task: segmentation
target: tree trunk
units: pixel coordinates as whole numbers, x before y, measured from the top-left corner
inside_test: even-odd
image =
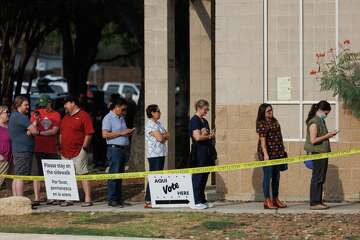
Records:
[[[76,36],[74,42],[71,36],[70,23],[64,25],[61,30],[63,42],[63,61],[64,77],[68,80],[69,84],[69,93],[75,96],[86,95],[87,88],[86,84],[88,77],[89,70],[95,61],[99,43],[101,39],[101,34],[103,26],[95,26],[85,22],[83,23],[75,23],[75,34]]]

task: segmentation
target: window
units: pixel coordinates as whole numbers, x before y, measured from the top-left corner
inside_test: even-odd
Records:
[[[55,93],[60,93],[58,94],[64,93],[64,91],[62,87],[57,85],[50,85],[50,87],[53,91]]]
[[[332,93],[320,91],[320,85],[314,77],[309,75],[309,70],[315,66],[315,52],[324,52],[331,48],[337,49],[338,37],[338,8],[339,0],[318,1],[308,0],[264,0],[263,8],[264,44],[263,53],[264,61],[264,101],[273,105],[275,115],[281,124],[284,137],[286,141],[303,141],[306,136],[306,126],[305,121],[312,104],[316,103],[321,100],[326,100],[330,102],[333,110],[328,119],[327,124],[329,129],[337,129],[339,124],[339,106],[337,97],[333,97]]]
[[[118,93],[119,89],[119,85],[108,85],[107,90],[106,92],[113,93]]]
[[[135,89],[134,88],[134,87],[128,85],[124,85],[123,88],[122,92],[124,93],[122,94],[131,93],[134,95],[138,95]]]

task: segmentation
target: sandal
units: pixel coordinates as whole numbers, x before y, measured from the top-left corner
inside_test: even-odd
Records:
[[[72,206],[73,204],[73,202],[69,201],[65,201],[60,204],[61,207]]]
[[[33,208],[34,207],[40,206],[40,201],[33,201],[32,204]]]
[[[145,202],[144,207],[145,208],[152,208],[151,202]]]
[[[93,203],[91,202],[85,202],[81,204],[81,207],[88,207],[93,206]]]

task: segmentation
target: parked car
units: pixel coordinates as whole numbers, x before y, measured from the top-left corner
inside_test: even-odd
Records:
[[[54,91],[52,92],[59,94],[68,93],[68,84],[67,80],[60,76],[48,75],[47,75],[43,77],[35,80],[35,82],[47,82],[48,86]]]
[[[140,84],[131,83],[123,82],[106,82],[103,86],[103,90],[105,93],[105,101],[107,102],[111,94],[117,93],[121,95],[119,96],[125,97],[126,93],[130,92],[131,94],[132,92],[132,97],[133,99],[136,103],[137,104],[139,99],[140,93]]]
[[[97,87],[97,85],[89,83],[88,81],[87,83],[87,97],[90,98],[94,98],[94,93],[99,91]]]

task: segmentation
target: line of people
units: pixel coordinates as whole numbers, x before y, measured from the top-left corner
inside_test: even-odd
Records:
[[[215,146],[215,129],[211,130],[205,117],[209,110],[209,103],[205,100],[200,100],[195,103],[195,113],[189,123],[189,135],[192,139],[190,159],[190,167],[213,166],[217,157]],[[262,161],[287,157],[287,153],[285,149],[280,124],[274,116],[272,105],[263,103],[259,107],[256,122],[256,131],[259,137],[257,152],[258,160]],[[331,110],[331,106],[328,102],[323,100],[316,104],[313,104],[306,120],[307,131],[304,149],[308,154],[315,154],[331,152],[330,143],[330,138],[334,137],[338,134],[339,130],[328,131],[325,120]],[[170,136],[160,123],[160,108],[156,105],[149,105],[146,110],[147,115],[149,119],[145,128],[145,136],[147,144],[148,153],[149,171],[163,170],[166,153],[166,148],[165,143]],[[264,209],[272,209],[285,208],[288,206],[279,199],[279,194],[280,172],[288,170],[287,165],[271,166],[263,167],[263,179]],[[313,161],[310,189],[310,209],[315,210],[321,210],[329,208],[323,201],[323,186],[325,182],[328,163],[328,159]],[[192,174],[193,187],[195,204],[192,208],[200,210],[211,207],[205,197],[205,189],[209,173]],[[151,202],[149,186],[147,186],[145,201],[145,208],[151,208]]]
[[[263,104],[259,106],[256,124],[256,130],[259,136],[257,155],[259,160],[269,160],[273,159],[286,158],[287,154],[285,150],[280,124],[274,116],[273,109],[270,104]],[[328,102],[323,100],[316,104],[313,104],[307,118],[306,123],[307,128],[304,149],[308,154],[315,154],[331,152],[330,139],[334,137],[338,134],[339,130],[328,131],[325,120],[331,110],[331,106]],[[263,167],[263,180],[264,208],[267,209],[287,208],[286,204],[279,200],[279,194],[280,172],[287,170],[287,166],[281,165],[271,166]],[[325,182],[328,164],[328,159],[322,159],[320,160],[312,161],[312,174],[310,188],[310,209],[315,210],[322,210],[330,208],[323,202],[323,186]]]
[[[29,112],[29,102],[27,98],[23,96],[16,97],[13,104],[12,112],[5,106],[0,107],[1,134],[0,141],[1,148],[0,155],[3,156],[7,164],[3,164],[2,173],[6,173],[8,170],[12,161],[15,175],[30,175],[33,173],[32,168],[33,158],[36,158],[37,168],[35,175],[43,175],[41,159],[65,159],[72,160],[74,163],[76,174],[88,174],[88,153],[92,135],[94,132],[90,116],[84,111],[80,109],[78,99],[73,97],[66,97],[64,106],[66,113],[63,119],[52,107],[52,101],[48,96],[44,95],[39,100],[37,109],[31,113],[30,120],[28,116]],[[15,179],[12,183],[12,194],[15,196],[24,196],[24,181],[20,179]],[[92,205],[91,196],[91,189],[89,181],[82,181],[82,185],[85,193],[85,202],[81,205],[85,207]],[[34,196],[33,206],[40,205],[40,200],[41,182],[33,181]],[[73,204],[70,202],[62,202],[61,206],[67,206]],[[58,201],[49,201],[48,204],[58,204]]]
[[[24,96],[17,96],[14,102],[12,112],[5,106],[0,106],[0,173],[6,173],[10,167],[11,160],[14,164],[14,171],[16,175],[32,175],[32,160],[35,156],[38,170],[37,175],[43,175],[41,159],[64,159],[73,161],[76,174],[81,175],[89,173],[88,167],[89,149],[94,129],[89,114],[80,108],[78,99],[69,95],[65,100],[64,106],[66,113],[63,119],[52,107],[52,100],[47,96],[42,96],[38,103],[39,108],[32,112],[28,119],[29,107],[29,102]],[[135,133],[135,128],[128,128],[125,121],[128,104],[123,98],[115,98],[109,105],[109,111],[102,121],[102,136],[106,141],[107,149],[108,173],[120,173],[125,171],[125,166],[129,159],[130,137]],[[195,103],[195,113],[189,123],[188,134],[192,141],[189,163],[191,167],[213,166],[217,157],[215,146],[215,129],[210,129],[209,123],[205,118],[209,110],[209,102],[202,99]],[[283,141],[280,124],[274,116],[272,106],[268,104],[261,104],[259,108],[256,123],[256,131],[259,136],[257,154],[259,160],[268,160],[287,157]],[[166,143],[169,139],[170,135],[160,122],[161,112],[158,106],[153,104],[146,107],[146,113],[148,120],[145,125],[145,139],[147,146],[147,157],[150,171],[163,170],[167,153]],[[337,134],[337,130],[328,133],[325,121],[326,116],[331,112],[331,105],[324,100],[312,106],[306,121],[307,131],[305,150],[308,154],[331,152],[329,140]],[[280,172],[286,170],[287,166],[278,165],[263,168],[263,176],[264,208],[269,209],[284,208],[288,206],[279,199],[279,192]],[[325,158],[314,162],[310,190],[310,203],[311,209],[325,209],[329,207],[322,200],[323,185],[325,181],[328,162]],[[191,207],[198,209],[205,209],[211,206],[205,198],[205,189],[209,173],[192,174],[195,205]],[[114,207],[124,207],[124,202],[122,196],[122,180],[107,181],[108,193],[108,205]],[[93,206],[90,181],[83,180],[82,185],[85,195],[85,200],[82,204],[83,207]],[[12,191],[14,196],[24,196],[24,184],[22,180],[17,179],[12,182]],[[41,183],[34,180],[34,205],[40,205],[40,197]],[[151,198],[150,189],[147,184],[145,195],[145,208],[151,208]],[[65,201],[60,203],[63,206],[70,206],[73,202]],[[58,201],[48,201],[49,204],[59,204]],[[0,179],[1,185],[4,179]]]

